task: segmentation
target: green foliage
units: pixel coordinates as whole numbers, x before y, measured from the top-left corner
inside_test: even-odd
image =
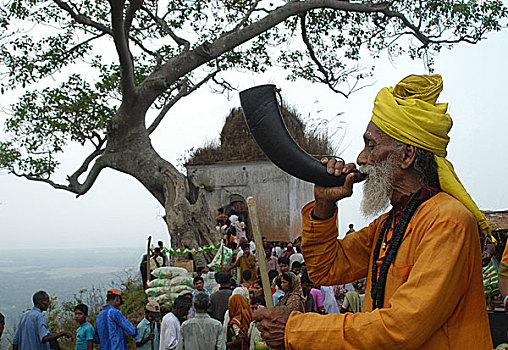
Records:
[[[55,159],[55,154],[61,153],[68,142],[73,141],[84,145],[87,140],[96,145],[100,143],[108,120],[114,115],[116,109],[108,106],[108,96],[101,93],[99,88],[92,88],[79,74],[72,74],[59,88],[46,88],[41,91],[26,92],[14,106],[12,115],[7,118],[5,125],[8,133],[11,137],[9,141],[0,143],[0,165],[14,170],[19,173],[23,173],[41,177],[50,176],[59,164]],[[12,148],[15,143],[16,148]]]

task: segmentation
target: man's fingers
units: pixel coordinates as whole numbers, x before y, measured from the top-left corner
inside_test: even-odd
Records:
[[[327,165],[327,170],[328,174],[333,174],[335,173],[335,169],[336,163],[337,163],[335,159],[329,159],[326,165]]]
[[[351,196],[353,187],[355,174],[353,173],[349,173],[346,177],[344,185],[344,187],[348,196]]]

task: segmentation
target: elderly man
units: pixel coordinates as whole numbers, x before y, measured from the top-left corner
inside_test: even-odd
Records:
[[[315,187],[315,201],[302,209],[303,222],[302,249],[310,277],[314,283],[321,285],[343,284],[367,277],[364,313],[320,315],[312,313],[303,314],[282,308],[260,310],[255,317],[264,338],[272,348],[305,349],[492,349],[482,283],[480,242],[478,228],[485,234],[491,233],[488,224],[458,180],[451,165],[445,158],[451,119],[446,112],[447,105],[435,102],[443,87],[440,75],[418,76],[405,77],[395,88],[382,88],[375,101],[372,119],[363,135],[365,147],[358,157],[359,170],[368,175],[364,188],[362,208],[365,215],[372,216],[383,211],[391,204],[391,210],[375,219],[370,225],[337,241],[337,211],[336,202],[352,195],[354,165],[326,159],[321,160],[331,175],[349,174],[341,187]]]

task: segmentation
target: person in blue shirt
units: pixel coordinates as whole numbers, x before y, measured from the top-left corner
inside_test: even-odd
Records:
[[[86,320],[88,316],[88,306],[84,304],[78,304],[74,309],[74,318],[80,325],[76,332],[76,346],[75,350],[93,350],[93,341],[95,332],[93,326],[88,322]]]
[[[50,341],[54,341],[63,336],[72,338],[72,334],[67,331],[51,334],[49,330],[42,312],[47,310],[50,304],[50,296],[44,291],[38,291],[33,296],[33,300],[34,308],[31,310],[23,314],[19,323],[17,329],[13,342],[13,350],[50,350]]]
[[[137,330],[125,317],[119,309],[119,308],[123,303],[120,292],[114,288],[107,291],[106,300],[107,303],[97,317],[94,338],[94,343],[100,344],[100,350],[127,350],[127,342],[125,333],[133,337],[138,341]]]
[[[210,296],[211,294],[204,286],[204,281],[203,277],[199,276],[198,276],[193,279],[193,281],[195,289],[192,293],[193,296],[197,294],[199,292],[204,292]]]
[[[139,341],[136,343],[136,347],[140,350],[159,350],[159,327],[156,321],[161,319],[161,314],[160,307],[158,303],[154,301],[147,302],[145,309],[145,318],[139,322],[137,326],[138,336]]]

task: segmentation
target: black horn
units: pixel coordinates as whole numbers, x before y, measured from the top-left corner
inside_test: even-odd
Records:
[[[276,86],[271,84],[257,86],[240,92],[240,98],[243,111],[249,129],[258,145],[271,161],[281,169],[286,172],[302,180],[327,187],[334,186],[342,186],[347,175],[336,176],[326,173],[326,167],[318,160],[302,149],[294,140],[289,133],[283,120],[276,97]],[[365,175],[358,172],[355,175],[355,182],[359,182],[365,180]]]

